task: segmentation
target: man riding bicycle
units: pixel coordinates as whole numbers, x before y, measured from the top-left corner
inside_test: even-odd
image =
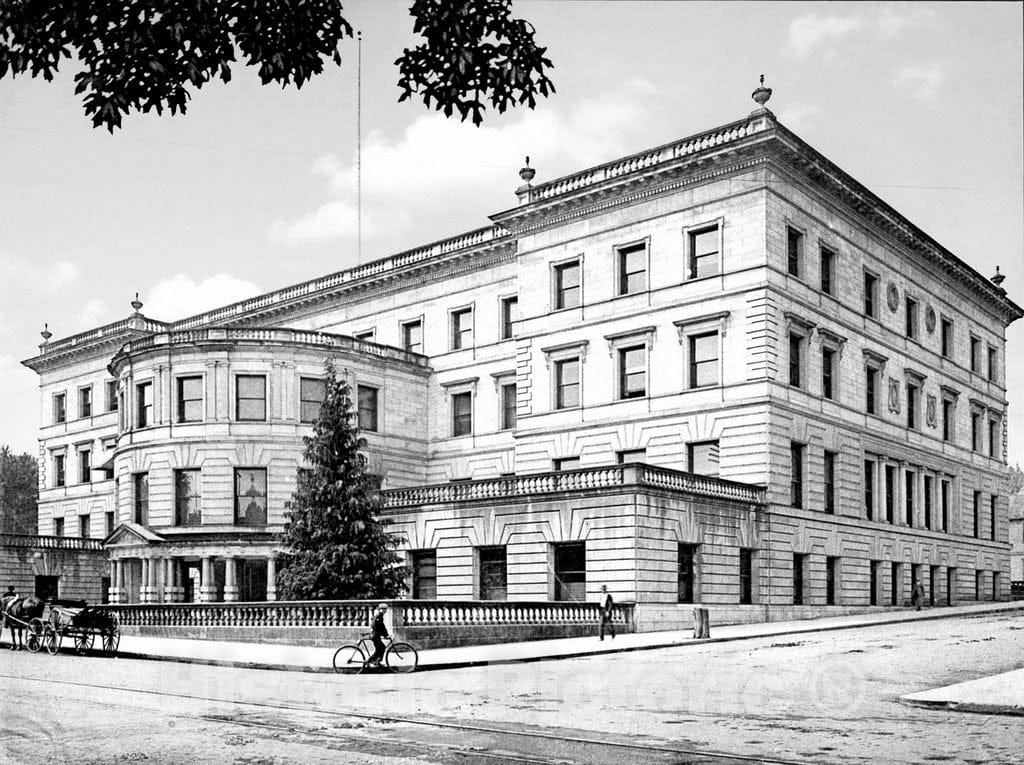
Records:
[[[385,603],[380,603],[374,613],[374,618],[372,624],[372,640],[375,650],[373,654],[368,660],[368,664],[379,666],[384,654],[386,647],[383,639],[391,637],[384,621],[389,606]]]

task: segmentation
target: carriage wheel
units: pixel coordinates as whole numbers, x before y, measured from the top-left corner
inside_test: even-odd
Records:
[[[94,637],[92,633],[80,633],[75,636],[75,649],[77,653],[81,655],[87,653],[92,647]]]
[[[30,652],[35,653],[39,651],[43,646],[43,639],[45,631],[44,623],[38,618],[34,618],[29,622],[28,629],[28,634],[26,638],[26,647]]]
[[[50,655],[56,655],[59,651],[62,640],[62,635],[57,631],[48,625],[44,632],[42,640],[44,646]]]
[[[105,632],[103,636],[102,648],[103,652],[106,656],[112,656],[116,655],[118,649],[120,637],[119,631],[115,628],[113,631]]]

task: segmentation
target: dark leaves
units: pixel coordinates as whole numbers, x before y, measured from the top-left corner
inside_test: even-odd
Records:
[[[415,0],[410,12],[415,19],[414,30],[426,41],[414,49],[406,49],[396,63],[399,67],[399,102],[418,94],[428,108],[433,107],[450,117],[457,110],[462,120],[469,118],[477,125],[481,124],[486,104],[502,112],[518,103],[534,109],[538,96],[547,96],[554,92],[554,86],[546,73],[553,65],[544,55],[547,49],[536,46],[533,27],[526,21],[511,17],[511,0]]]

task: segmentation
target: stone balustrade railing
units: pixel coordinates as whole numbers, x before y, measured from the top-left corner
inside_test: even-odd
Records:
[[[120,624],[127,627],[166,627],[199,628],[217,627],[264,628],[298,627],[303,628],[368,628],[377,601],[280,601],[255,603],[195,603],[104,605],[103,609],[116,615]],[[443,627],[572,625],[596,623],[599,619],[598,603],[508,601],[390,600],[391,618],[393,627]],[[615,604],[615,622],[627,624],[632,622],[632,604]]]
[[[0,535],[0,547],[73,550],[79,551],[83,550],[103,552],[102,540],[88,538],[14,534],[5,533]]]
[[[723,479],[637,463],[629,464],[569,471],[562,471],[416,487],[393,489],[382,492],[385,510],[397,510],[403,508],[434,504],[531,496],[563,492],[626,487],[633,484],[752,504],[763,504],[765,500],[765,488]]]

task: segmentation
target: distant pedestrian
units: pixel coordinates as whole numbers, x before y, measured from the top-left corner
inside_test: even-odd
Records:
[[[606,625],[612,639],[616,638],[613,620],[614,602],[612,595],[608,591],[606,585],[602,585],[601,590],[600,607],[600,616],[599,637],[603,642]]]
[[[374,613],[374,618],[372,624],[372,640],[375,650],[373,655],[369,658],[368,663],[379,666],[384,654],[386,646],[383,639],[391,637],[384,621],[389,606],[385,603],[380,603]]]
[[[917,611],[920,611],[925,597],[925,591],[922,582],[917,582],[914,586],[912,592],[912,601],[915,606]]]

